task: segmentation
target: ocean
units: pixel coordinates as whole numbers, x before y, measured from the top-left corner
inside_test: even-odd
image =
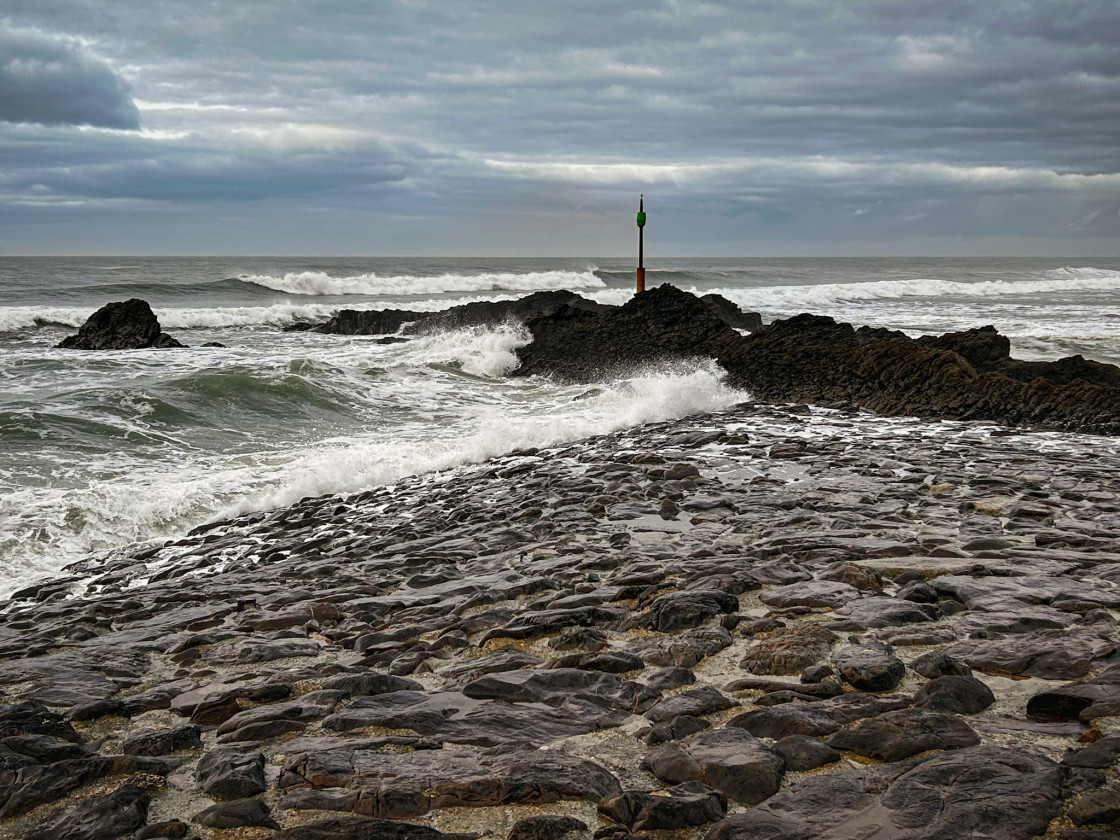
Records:
[[[727,386],[714,363],[650,365],[621,380],[588,387],[507,376],[516,364],[515,349],[529,339],[517,325],[442,333],[387,346],[362,338],[282,331],[296,321],[322,321],[341,308],[438,310],[468,301],[510,299],[538,290],[567,289],[605,303],[621,304],[633,293],[633,265],[627,259],[117,258],[0,258],[0,597],[86,557],[138,542],[173,539],[206,522],[328,493],[347,494],[391,484],[407,475],[447,469],[522,448],[548,446],[639,424],[724,408],[750,397]],[[1077,354],[1120,365],[1120,259],[791,258],[787,259],[651,259],[646,285],[670,283],[688,291],[720,293],[769,321],[806,311],[920,335],[992,324],[1011,339],[1014,356],[1042,360]],[[183,350],[102,352],[63,351],[53,347],[103,304],[135,296],[149,301],[166,331],[191,348]]]

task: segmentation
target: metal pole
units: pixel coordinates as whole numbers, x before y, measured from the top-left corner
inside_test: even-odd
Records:
[[[644,211],[644,194],[640,196],[639,211],[637,215],[637,224],[639,231],[639,252],[638,259],[636,291],[641,294],[645,289],[644,246],[644,227],[646,220],[646,215]]]

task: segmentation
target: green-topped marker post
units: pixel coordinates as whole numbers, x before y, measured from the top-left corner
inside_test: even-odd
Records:
[[[637,274],[636,281],[636,292],[641,294],[645,289],[645,272],[643,259],[644,257],[644,228],[646,221],[646,215],[644,211],[644,194],[640,195],[639,209],[637,216],[637,226],[639,230],[639,248]]]

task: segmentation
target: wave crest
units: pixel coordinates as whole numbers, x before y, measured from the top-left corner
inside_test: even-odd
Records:
[[[1120,272],[1104,269],[1066,267],[1047,272],[1045,277],[1015,281],[993,280],[970,282],[922,278],[845,283],[756,287],[751,289],[725,288],[709,290],[685,289],[698,294],[714,291],[747,308],[771,307],[783,309],[834,305],[846,302],[896,299],[914,297],[943,297],[1000,298],[1061,292],[1120,290]]]
[[[383,276],[374,273],[335,278],[323,272],[305,272],[289,273],[279,277],[268,275],[243,275],[238,278],[242,282],[292,294],[314,296],[335,296],[356,295],[379,296],[417,296],[461,292],[514,291],[541,291],[568,288],[604,288],[607,284],[594,273],[596,268],[590,267],[584,271],[552,271],[521,273],[484,273],[469,275],[450,273],[434,276],[401,275]]]

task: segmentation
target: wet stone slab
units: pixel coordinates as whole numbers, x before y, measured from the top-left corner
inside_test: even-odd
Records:
[[[1112,830],[1120,719],[1120,490],[1114,439],[874,416],[849,410],[745,404],[721,413],[685,418],[425,476],[345,498],[322,497],[208,526],[172,543],[130,547],[92,558],[0,605],[0,838],[133,835],[298,840],[382,837],[422,840],[464,836],[579,838],[672,830],[681,838],[1007,837]]]

